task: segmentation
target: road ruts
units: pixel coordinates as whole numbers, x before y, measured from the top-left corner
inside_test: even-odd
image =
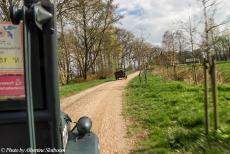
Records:
[[[68,114],[73,119],[71,120],[76,121],[82,116],[86,116],[90,117],[93,121],[93,125],[92,130],[98,135],[100,142],[100,148],[101,154],[127,154],[129,151],[130,145],[129,147],[129,142],[126,137],[126,127],[125,122],[121,114],[122,112],[122,95],[124,90],[127,85],[128,81],[129,81],[139,74],[137,72],[128,76],[127,80],[121,80],[109,82],[100,85],[89,89],[72,96],[65,98],[61,100],[61,110]]]

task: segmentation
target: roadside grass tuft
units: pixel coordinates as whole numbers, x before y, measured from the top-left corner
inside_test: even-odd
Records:
[[[205,153],[209,154],[220,153],[230,153],[230,100],[229,85],[222,85],[218,87],[219,91],[219,103],[218,105],[221,127],[216,134],[211,133],[207,138],[204,134],[203,92],[201,86],[188,84],[184,82],[175,81],[163,79],[159,76],[148,73],[148,84],[146,85],[140,83],[138,78],[137,78],[130,82],[127,88],[126,103],[124,108],[125,116],[135,120],[135,126],[130,126],[131,130],[133,127],[140,127],[148,131],[148,135],[145,139],[141,138],[131,153],[138,153],[142,154],[149,153],[157,154],[168,153]],[[210,118],[214,117],[211,109],[212,105],[210,101]],[[213,124],[210,120],[210,128],[213,129]],[[136,131],[140,129],[135,128]]]

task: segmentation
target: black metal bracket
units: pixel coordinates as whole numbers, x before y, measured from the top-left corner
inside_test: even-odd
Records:
[[[9,9],[10,11],[10,16],[13,23],[14,24],[19,24],[21,20],[28,20],[28,19],[33,21],[40,30],[43,30],[43,25],[45,24],[54,17],[53,14],[52,14],[43,7],[42,2],[44,1],[37,1],[39,2],[35,2],[29,5],[25,5],[23,8],[19,9],[14,6],[11,5]],[[24,9],[25,11],[25,12],[23,11]]]

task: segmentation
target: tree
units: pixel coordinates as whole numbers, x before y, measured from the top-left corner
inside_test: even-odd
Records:
[[[75,2],[79,3],[77,8],[75,8],[75,13],[71,15],[72,24],[74,28],[74,32],[77,40],[76,41],[76,47],[80,49],[75,53],[80,56],[79,63],[81,63],[82,70],[82,74],[84,79],[87,79],[87,74],[90,69],[95,63],[97,58],[98,58],[99,54],[102,50],[102,46],[104,37],[107,31],[111,28],[112,24],[113,24],[118,21],[119,17],[118,17],[113,14],[113,9],[114,11],[115,7],[113,4],[113,0],[109,0],[105,1],[96,0],[90,1],[79,0]]]
[[[71,53],[73,50],[73,48],[70,48],[72,42],[73,44],[73,35],[65,29],[66,25],[68,25],[68,23],[69,17],[75,7],[77,7],[76,3],[73,2],[75,1],[69,0],[58,0],[56,1],[57,5],[57,17],[58,37],[58,49],[59,61],[58,59],[59,71],[60,79],[62,84],[68,84],[70,80],[71,75]]]
[[[212,86],[213,109],[214,121],[214,130],[217,131],[218,127],[218,121],[217,102],[217,87],[215,63],[215,59],[211,58],[210,51],[210,49],[212,49],[214,45],[213,43],[214,39],[212,39],[211,38],[212,42],[210,41],[211,36],[211,32],[216,28],[227,23],[229,21],[225,21],[219,24],[214,24],[214,17],[216,13],[217,9],[217,4],[218,4],[217,0],[201,0],[203,9],[204,27],[204,32],[205,36],[203,42],[204,42],[203,46],[204,46],[205,55],[206,57],[204,61],[204,74],[205,80],[204,84],[205,90],[205,109],[206,121],[205,119],[206,127],[206,134],[208,134],[208,88],[208,81],[207,74],[208,70],[207,63],[208,62],[210,69],[211,80]],[[208,11],[209,9],[209,13]]]
[[[126,65],[131,65],[131,61],[133,56],[133,51],[134,51],[133,47],[135,46],[133,46],[134,38],[135,38],[133,34],[132,33],[122,29],[117,29],[117,40],[119,43],[119,44],[121,51],[119,54],[119,66],[117,67],[126,68]]]
[[[60,34],[62,35],[58,37],[58,50],[59,48],[58,55],[59,58],[58,61],[59,70],[60,80],[63,85],[69,83],[71,79],[71,75],[74,58],[73,59],[74,43],[73,44],[75,37],[71,32],[65,33],[64,32]]]
[[[195,37],[197,32],[196,28],[193,24],[192,20],[192,16],[190,14],[188,17],[188,21],[186,22],[180,21],[179,29],[180,29],[184,32],[187,37],[186,39],[187,39],[188,48],[189,50],[192,54],[193,61],[192,70],[193,81],[196,83],[197,83],[197,75],[196,64],[195,66],[196,62],[196,59],[201,58],[196,56],[198,55],[195,53],[196,48],[195,50],[196,41],[195,43]]]
[[[210,48],[211,50],[213,46],[214,45],[212,44],[216,42],[212,42],[212,38],[211,33],[212,33],[215,28],[216,30],[216,28],[226,24],[230,21],[229,20],[228,18],[225,20],[219,23],[215,23],[215,21],[214,21],[217,10],[217,7],[219,3],[217,0],[200,0],[202,4],[203,10],[204,28],[204,33],[203,44],[205,52],[207,57],[210,58]]]
[[[165,52],[165,54],[167,58],[169,64],[173,66],[174,77],[176,80],[176,66],[177,62],[176,55],[176,42],[175,44],[176,40],[175,33],[170,31],[166,31],[163,36],[163,40],[162,43],[163,49]],[[168,69],[168,66],[167,67]]]
[[[183,31],[181,30],[176,30],[174,33],[175,37],[174,35],[175,39],[175,42],[174,42],[176,46],[176,50],[177,50],[179,54],[178,55],[178,62],[183,63],[185,62],[185,59],[183,55],[182,55],[186,48],[188,43],[187,39]]]
[[[215,47],[219,52],[218,51],[218,56],[217,56],[219,60],[229,60],[230,58],[230,33],[228,32],[224,32],[219,36],[218,36],[215,38],[217,42],[215,45]]]

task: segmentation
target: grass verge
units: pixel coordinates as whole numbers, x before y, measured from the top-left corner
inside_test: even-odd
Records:
[[[227,63],[222,63],[216,65],[220,68],[220,69],[222,73],[223,77],[226,82],[230,83],[230,62],[225,62]]]
[[[127,90],[126,103],[124,108],[124,112],[128,119],[132,119],[135,125],[129,126],[129,133],[138,130],[137,126],[148,132],[145,138],[140,138],[135,148],[130,153],[152,153],[150,154],[159,153],[200,153],[215,154],[230,153],[230,92],[230,85],[225,85],[219,86],[219,106],[220,125],[221,127],[216,134],[211,133],[209,136],[205,136],[203,127],[204,123],[203,103],[203,94],[202,87],[188,84],[184,82],[164,80],[160,77],[152,74],[148,74],[148,85],[143,85],[139,83],[139,79],[137,78],[130,82]],[[210,117],[212,117],[211,104],[210,102]],[[134,132],[129,134],[139,134],[140,133]],[[212,122],[210,121],[210,128],[212,128]]]
[[[112,77],[110,78],[98,80],[93,80],[85,82],[79,83],[75,83],[67,85],[61,86],[59,87],[60,95],[61,97],[65,97],[70,96],[83,90],[85,90],[92,87],[99,85],[106,82],[112,81],[114,80]]]

